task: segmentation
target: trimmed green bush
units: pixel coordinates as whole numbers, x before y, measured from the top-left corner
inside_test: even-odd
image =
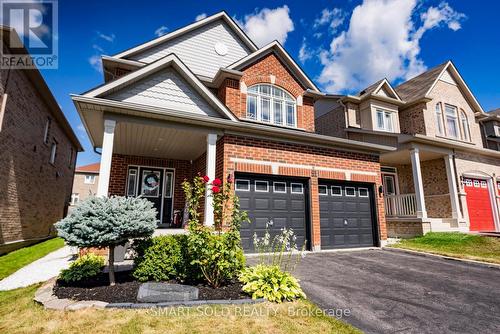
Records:
[[[299,284],[298,280],[289,273],[281,270],[278,265],[271,266],[267,265],[258,265],[253,267],[249,267],[242,270],[239,277],[240,281],[245,284],[241,290],[251,295],[253,299],[264,298],[271,302],[275,302],[280,303],[284,301],[291,301],[295,299],[306,297]]]
[[[72,263],[68,269],[63,269],[60,275],[60,279],[66,282],[76,282],[85,279],[93,277],[97,275],[101,272],[105,262],[104,257],[89,253],[79,258]]]
[[[187,236],[182,234],[177,235],[170,235],[160,236],[138,241],[133,245],[137,255],[134,259],[135,268],[133,274],[136,279],[140,281],[167,281],[173,279],[177,279],[182,280],[186,279],[189,274],[189,279],[194,279],[192,271],[190,267],[187,251]]]
[[[110,286],[115,284],[114,266],[114,251],[116,246],[125,245],[130,239],[147,238],[153,234],[157,225],[157,212],[152,203],[144,198],[137,198],[116,196],[108,197],[91,197],[79,202],[76,207],[67,217],[55,224],[58,231],[58,235],[64,239],[68,245],[82,247],[109,247],[108,261]]]

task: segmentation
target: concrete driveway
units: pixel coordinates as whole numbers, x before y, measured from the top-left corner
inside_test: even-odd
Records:
[[[367,250],[337,253],[328,252],[309,254],[303,259],[296,271],[296,275],[301,279],[301,284],[308,297],[323,309],[349,310],[350,315],[341,317],[341,319],[368,333],[500,333],[500,270],[466,264],[457,261],[433,258],[385,250]]]

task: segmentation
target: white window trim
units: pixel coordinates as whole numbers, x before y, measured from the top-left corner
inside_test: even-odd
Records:
[[[495,135],[498,137],[500,137],[500,126],[496,125],[495,124],[494,129]]]
[[[133,168],[129,168],[128,170],[127,181],[127,197],[135,197],[137,196],[138,180],[138,167],[137,169]],[[133,174],[135,177],[133,192],[133,193],[131,196],[128,192],[131,180],[130,178],[131,174]],[[131,173],[132,171],[133,173]]]
[[[51,121],[51,119],[49,118],[47,118],[44,131],[44,135],[43,142],[46,144],[48,144],[49,140],[49,132]]]
[[[368,188],[360,187],[358,189],[358,197],[364,198],[368,198],[369,196],[369,192]],[[361,190],[365,190],[366,192],[366,196],[362,195],[361,194]]]
[[[95,175],[88,174],[84,176],[84,184],[95,184]],[[87,178],[91,178],[90,179],[87,183]]]
[[[471,141],[470,130],[469,124],[468,122],[468,118],[464,110],[460,110],[460,116],[459,114],[461,130],[462,134],[462,140],[469,142]]]
[[[394,116],[395,112],[377,107],[375,110],[375,126],[376,130],[380,131],[389,132],[395,132],[395,125]],[[383,114],[383,120],[384,126],[383,128],[379,127],[378,120],[378,116],[379,112]],[[390,123],[391,129],[389,129],[389,126],[388,119],[390,119]],[[385,117],[389,114],[389,118]]]
[[[175,175],[173,171],[165,171],[164,174],[164,190],[163,197],[166,198],[173,198],[173,194],[175,179]],[[167,175],[171,175],[171,179],[170,190],[169,188],[167,192]]]
[[[444,103],[444,116],[446,133],[447,137],[454,139],[460,139],[460,126],[459,121],[458,108],[455,106],[448,104]],[[448,127],[448,118],[453,119],[455,124],[456,130],[456,136],[451,136],[450,133],[451,132],[449,128]],[[447,113],[447,107],[453,108],[455,112],[454,116],[451,115]]]
[[[324,185],[318,185],[318,191],[319,196],[328,196],[328,186]],[[326,189],[326,193],[321,193],[319,190],[321,188],[322,188]]]
[[[356,197],[356,188],[354,187],[345,187],[345,188],[344,192],[346,197]],[[353,195],[349,195],[347,192],[347,189],[352,189],[353,191]]]
[[[441,102],[438,102],[436,105],[435,110],[436,120],[438,124],[436,124],[436,127],[438,135],[443,136],[445,135],[445,129],[443,117],[443,112]],[[441,126],[441,127],[439,126],[440,124]]]
[[[255,183],[255,192],[258,192],[265,193],[269,192],[269,183],[268,181],[260,180],[255,180],[254,185]],[[262,184],[266,183],[266,190],[258,190],[257,187],[257,183]]]
[[[52,144],[51,149],[49,162],[52,164],[56,164],[55,163],[57,152],[57,142],[54,141]]]
[[[297,118],[297,102],[293,95],[288,92],[284,89],[278,86],[270,84],[257,84],[252,86],[247,89],[247,99],[245,107],[247,108],[246,110],[245,117],[249,120],[255,121],[260,123],[293,128],[297,128],[298,119]],[[269,98],[270,103],[269,110],[269,121],[263,121],[262,119],[261,98],[263,97]],[[256,113],[255,118],[248,117],[248,96],[252,96],[256,98]],[[275,116],[274,103],[276,101],[281,101],[282,109],[282,123],[275,123],[274,116]],[[292,103],[294,108],[294,124],[288,124],[287,119],[287,103]],[[250,92],[249,88],[254,87],[258,87],[261,86],[269,86],[270,92],[269,96],[263,94],[259,92],[258,93]],[[280,98],[273,96],[273,88],[277,88],[292,99],[292,101],[288,100],[284,98]]]
[[[331,192],[332,196],[339,197],[341,197],[343,194],[343,190],[341,186],[331,186]],[[340,194],[336,194],[333,190],[334,188],[336,189],[340,189]]]
[[[235,190],[238,191],[246,191],[246,192],[250,191],[250,181],[245,179],[236,179],[235,182]],[[244,189],[239,189],[238,187],[238,183],[245,183],[247,187]]]
[[[290,190],[291,194],[303,194],[304,192],[304,188],[303,184],[299,183],[291,183],[290,186]],[[299,192],[293,190],[293,186],[296,185],[294,186],[299,186],[301,187],[301,191]]]
[[[286,182],[273,182],[273,192],[276,193],[287,193],[287,189]],[[285,191],[278,191],[276,190],[276,186],[277,184],[284,185],[285,187]]]

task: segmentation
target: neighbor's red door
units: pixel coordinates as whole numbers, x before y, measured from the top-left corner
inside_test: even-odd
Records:
[[[466,178],[464,180],[464,185],[470,222],[470,231],[495,231],[495,227],[490,196],[488,186],[485,180]]]

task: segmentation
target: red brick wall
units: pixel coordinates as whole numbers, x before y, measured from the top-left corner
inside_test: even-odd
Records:
[[[111,173],[109,185],[109,195],[125,196],[128,168],[129,165],[134,165],[154,167],[171,168],[175,168],[174,197],[174,210],[183,210],[185,202],[185,197],[182,188],[182,183],[185,179],[189,180],[193,177],[191,162],[184,160],[165,159],[137,156],[131,156],[127,155],[113,154],[111,166]]]
[[[231,174],[235,172],[244,172],[268,174],[272,174],[272,166],[249,163],[233,162],[230,158],[238,158],[292,164],[345,169],[353,172],[350,179],[354,181],[374,183],[377,188],[381,185],[380,164],[377,156],[359,153],[338,151],[338,150],[286,143],[274,142],[267,140],[226,135],[218,142],[223,142],[224,152],[224,175]],[[348,180],[344,172],[322,171],[300,168],[294,166],[284,167],[280,166],[278,170],[279,175],[302,177],[308,177],[310,181],[311,213],[313,243],[314,247],[320,244],[320,232],[318,186],[318,179]],[[380,238],[384,240],[387,236],[386,229],[383,198],[376,193],[376,200]],[[376,176],[355,174],[355,171],[375,172]]]
[[[271,74],[275,77],[274,85],[281,87],[287,91],[296,98],[304,94],[306,87],[302,86],[282,62],[273,54],[269,54],[253,64],[242,70],[243,75],[240,81],[248,87],[260,83],[271,83]],[[245,118],[246,114],[246,94],[240,93],[240,83],[234,79],[226,79],[221,86],[217,95],[226,106],[239,118]],[[314,133],[314,112],[313,99],[304,96],[302,106],[297,106],[297,123],[298,127]]]
[[[54,223],[63,218],[63,214],[70,201],[76,157],[76,148],[71,142],[54,117],[51,111],[23,70],[11,70],[7,87],[5,88],[7,69],[0,69],[0,102],[5,89],[8,96],[0,136],[0,245],[6,242],[46,237],[51,231]],[[50,163],[51,144],[57,142],[57,153],[54,165]],[[47,118],[51,118],[48,143],[44,143],[44,135]],[[72,158],[70,163],[70,154]]]

